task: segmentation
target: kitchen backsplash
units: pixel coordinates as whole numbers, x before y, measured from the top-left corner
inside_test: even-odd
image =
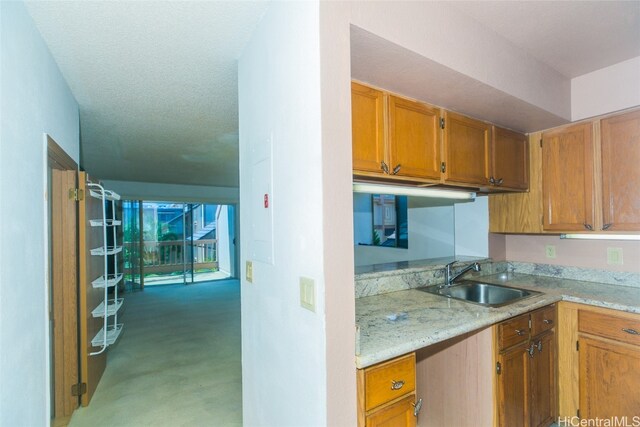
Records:
[[[438,262],[431,260],[427,262],[394,263],[358,268],[355,277],[355,297],[357,298],[440,284],[444,283],[444,266],[452,259],[443,259]],[[459,263],[453,269],[457,269],[470,262],[476,261],[480,263],[482,268],[482,272],[470,272],[464,277],[469,278],[506,272],[511,272],[591,282],[640,288],[640,274],[636,273],[610,271],[553,265],[503,261],[493,263],[490,259],[458,258]]]

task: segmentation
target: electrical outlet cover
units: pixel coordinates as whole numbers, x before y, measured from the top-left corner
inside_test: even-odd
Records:
[[[623,252],[622,248],[616,248],[608,247],[607,250],[607,264],[610,265],[622,265],[623,263]]]
[[[252,283],[253,283],[253,270],[252,261],[246,261],[246,278],[247,282]]]
[[[545,248],[545,253],[547,258],[556,258],[556,246],[554,245],[546,245]]]

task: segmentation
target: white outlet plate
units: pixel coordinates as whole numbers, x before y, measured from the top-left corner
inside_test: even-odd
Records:
[[[622,248],[616,248],[608,247],[607,250],[607,264],[610,265],[622,265],[623,263],[623,252]]]
[[[300,303],[301,307],[305,308],[315,313],[315,284],[313,279],[304,277],[300,277]]]
[[[246,278],[247,282],[252,283],[253,283],[253,268],[252,261],[246,261]]]
[[[546,245],[545,248],[545,253],[547,258],[556,258],[556,246],[554,245]]]

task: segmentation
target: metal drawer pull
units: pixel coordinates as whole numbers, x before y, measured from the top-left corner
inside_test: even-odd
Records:
[[[401,168],[401,164],[398,164],[398,165],[394,167],[392,175],[397,175],[399,172]]]
[[[630,334],[635,335],[640,335],[640,332],[637,331],[633,329],[627,328],[622,328],[622,332],[623,331]]]
[[[423,402],[422,398],[419,398],[417,402],[413,404],[414,408],[414,417],[418,417],[418,414],[421,409]]]
[[[531,344],[527,351],[528,351],[530,358],[532,358],[534,357],[535,349],[535,345],[536,344],[532,343]]]
[[[544,318],[543,323],[548,324],[553,324],[553,320],[549,319],[545,319]]]
[[[384,173],[389,174],[389,169],[387,164],[383,161],[381,163],[381,169],[382,169]]]
[[[398,390],[402,388],[404,386],[405,382],[404,380],[398,380],[400,381],[391,380],[392,384],[391,389],[394,390]]]
[[[515,332],[518,336],[522,336],[526,333],[525,332],[524,330],[516,329]]]

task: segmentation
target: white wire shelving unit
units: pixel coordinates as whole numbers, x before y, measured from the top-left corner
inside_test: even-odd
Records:
[[[104,297],[102,302],[92,310],[93,318],[103,318],[103,326],[91,341],[92,346],[100,349],[89,354],[96,355],[103,353],[109,345],[114,344],[122,331],[123,324],[118,322],[118,312],[123,303],[123,298],[118,298],[118,283],[123,279],[123,274],[119,272],[117,257],[114,257],[113,272],[109,272],[109,256],[115,255],[122,251],[122,246],[117,246],[117,227],[121,225],[121,221],[115,218],[115,202],[121,198],[117,193],[104,189],[102,185],[90,182],[86,184],[90,188],[89,195],[102,201],[102,217],[89,220],[90,226],[102,228],[103,245],[90,250],[91,255],[102,257],[104,262],[104,274],[92,281],[93,288],[104,289]],[[107,203],[111,203],[111,218],[107,218]],[[107,236],[111,231],[113,245],[109,247]],[[109,288],[113,288],[113,298],[109,298]]]

